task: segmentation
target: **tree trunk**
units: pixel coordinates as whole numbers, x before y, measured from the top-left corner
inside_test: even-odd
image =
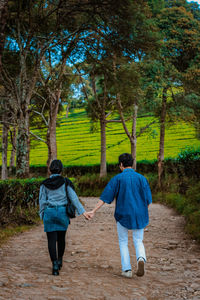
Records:
[[[130,140],[131,142],[131,152],[133,159],[133,169],[136,170],[136,163],[137,165],[136,156],[136,149],[137,141],[136,130],[137,118],[138,106],[135,101],[134,106],[134,108],[132,128],[132,139]]]
[[[101,136],[101,155],[100,172],[100,177],[103,177],[107,175],[107,171],[106,158],[106,122],[105,118],[101,118],[100,120]]]
[[[25,169],[25,173],[29,175],[30,165],[29,166],[30,156],[30,138],[29,125],[28,126],[28,135],[27,146],[28,150],[26,154],[26,163],[27,161]],[[28,123],[29,123],[29,119],[28,118]]]
[[[14,126],[13,131],[11,134],[11,141],[12,147],[10,159],[9,168],[9,173],[11,173],[13,168],[14,168],[15,164],[16,147],[16,129]]]
[[[165,87],[163,90],[162,103],[161,113],[160,124],[160,142],[159,146],[158,165],[158,186],[160,190],[162,186],[162,180],[164,168],[164,149],[165,133],[165,129],[166,111],[167,97],[167,93],[168,87]]]
[[[106,176],[107,176],[107,172],[106,155],[106,110],[107,92],[107,88],[106,84],[107,80],[106,76],[104,74],[104,93],[102,105],[100,105],[101,107],[100,128],[101,126],[101,156],[100,173],[100,178]]]
[[[8,0],[1,0],[0,3],[0,73],[1,75],[2,65],[2,55],[4,47],[5,35],[5,28],[8,14],[8,10],[7,3],[8,5]]]
[[[66,113],[66,117],[67,119],[69,115],[70,105],[70,104],[67,104]]]
[[[1,179],[3,180],[7,179],[8,176],[7,171],[7,157],[8,139],[8,130],[7,119],[7,115],[8,114],[4,113],[2,118],[3,124],[2,142],[2,162]]]
[[[23,114],[21,111],[18,121],[18,131],[17,138],[16,165],[16,174],[18,178],[25,178],[29,176],[29,162],[27,153],[29,152],[29,114],[26,110]]]
[[[48,154],[48,158],[47,163],[48,169],[49,171],[49,167],[52,160],[57,159],[57,152],[56,133],[56,123],[59,105],[59,102],[61,91],[58,91],[54,96],[52,99],[50,104],[49,121],[47,133],[47,138]]]
[[[137,106],[134,112],[133,118],[132,133],[132,135],[129,131],[128,127],[126,125],[126,121],[124,117],[123,110],[120,99],[120,95],[118,92],[117,96],[117,100],[118,110],[123,127],[126,134],[129,139],[129,140],[131,144],[131,153],[134,160],[133,165],[136,169],[136,120],[135,115],[137,118]],[[135,134],[135,138],[134,140],[134,136]]]

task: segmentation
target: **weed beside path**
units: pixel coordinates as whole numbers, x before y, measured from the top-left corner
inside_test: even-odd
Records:
[[[51,265],[47,249],[46,235],[43,231],[43,226],[39,226],[12,238],[0,250],[0,299],[31,300],[45,300],[84,299],[110,300],[114,299],[155,300],[169,299],[178,300],[182,299],[193,300],[200,300],[200,247],[184,233],[184,218],[176,214],[173,210],[159,204],[152,204],[150,208],[150,224],[145,231],[144,241],[146,248],[148,262],[146,266],[146,273],[144,277],[140,278],[134,275],[132,279],[122,278],[120,274],[121,270],[119,249],[115,222],[113,217],[114,205],[104,205],[92,221],[88,222],[80,216],[72,221],[67,234],[67,242],[63,268],[58,277],[51,275]],[[87,210],[91,209],[97,201],[97,198],[82,198]],[[137,270],[136,265],[134,249],[131,242],[129,246],[132,261],[133,271]]]

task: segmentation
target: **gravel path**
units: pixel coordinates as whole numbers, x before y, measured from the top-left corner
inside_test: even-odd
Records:
[[[113,217],[114,205],[105,205],[97,213],[94,219],[88,222],[80,216],[73,220],[67,233],[67,244],[64,259],[64,264],[59,276],[51,276],[51,265],[47,250],[46,236],[41,225],[29,231],[14,237],[0,249],[0,299],[30,300],[52,300],[77,299],[118,300],[122,299],[141,300],[156,300],[169,299],[178,300],[182,299],[193,300],[200,299],[200,247],[184,233],[184,219],[172,210],[159,204],[151,204],[150,209],[150,225],[146,228],[144,240],[148,259],[145,276],[140,278],[134,275],[132,279],[124,278],[120,276],[121,271],[120,258],[115,221]],[[93,208],[98,198],[82,198],[87,210]],[[129,246],[133,270],[136,270],[135,252],[131,241]]]

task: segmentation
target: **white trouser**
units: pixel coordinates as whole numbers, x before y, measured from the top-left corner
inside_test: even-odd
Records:
[[[122,271],[131,270],[130,258],[128,246],[128,229],[124,227],[118,222],[117,223],[117,228],[119,243],[121,259]],[[143,241],[144,229],[135,229],[130,231],[132,231],[132,233],[133,241],[135,249],[136,254],[136,258],[137,260],[141,257],[146,261],[145,249],[144,246]]]

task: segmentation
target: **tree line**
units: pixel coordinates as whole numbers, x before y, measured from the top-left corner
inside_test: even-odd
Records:
[[[110,0],[99,1],[91,0],[74,0],[66,1],[62,0],[10,1],[2,0],[0,4],[0,106],[2,133],[2,179],[7,178],[7,158],[8,140],[12,145],[10,168],[16,163],[16,177],[27,177],[29,173],[29,163],[30,141],[31,137],[46,143],[48,150],[48,158],[47,165],[57,157],[56,132],[57,116],[62,106],[62,102],[67,102],[69,107],[75,85],[79,88],[89,116],[94,124],[99,121],[101,136],[101,148],[100,177],[105,176],[107,172],[106,159],[106,128],[109,122],[121,122],[127,137],[130,141],[130,151],[133,157],[135,170],[137,159],[136,154],[137,140],[146,130],[150,130],[154,121],[137,131],[137,116],[152,114],[160,125],[160,142],[158,156],[158,174],[160,186],[164,167],[164,153],[165,127],[178,120],[189,122],[195,127],[197,136],[199,137],[200,104],[199,100],[200,62],[200,9],[197,3],[188,3],[184,0],[141,0],[137,1],[129,0],[118,0],[116,6],[116,1]],[[30,129],[33,124],[35,128],[46,127],[36,136]],[[131,131],[126,123],[132,121]]]

